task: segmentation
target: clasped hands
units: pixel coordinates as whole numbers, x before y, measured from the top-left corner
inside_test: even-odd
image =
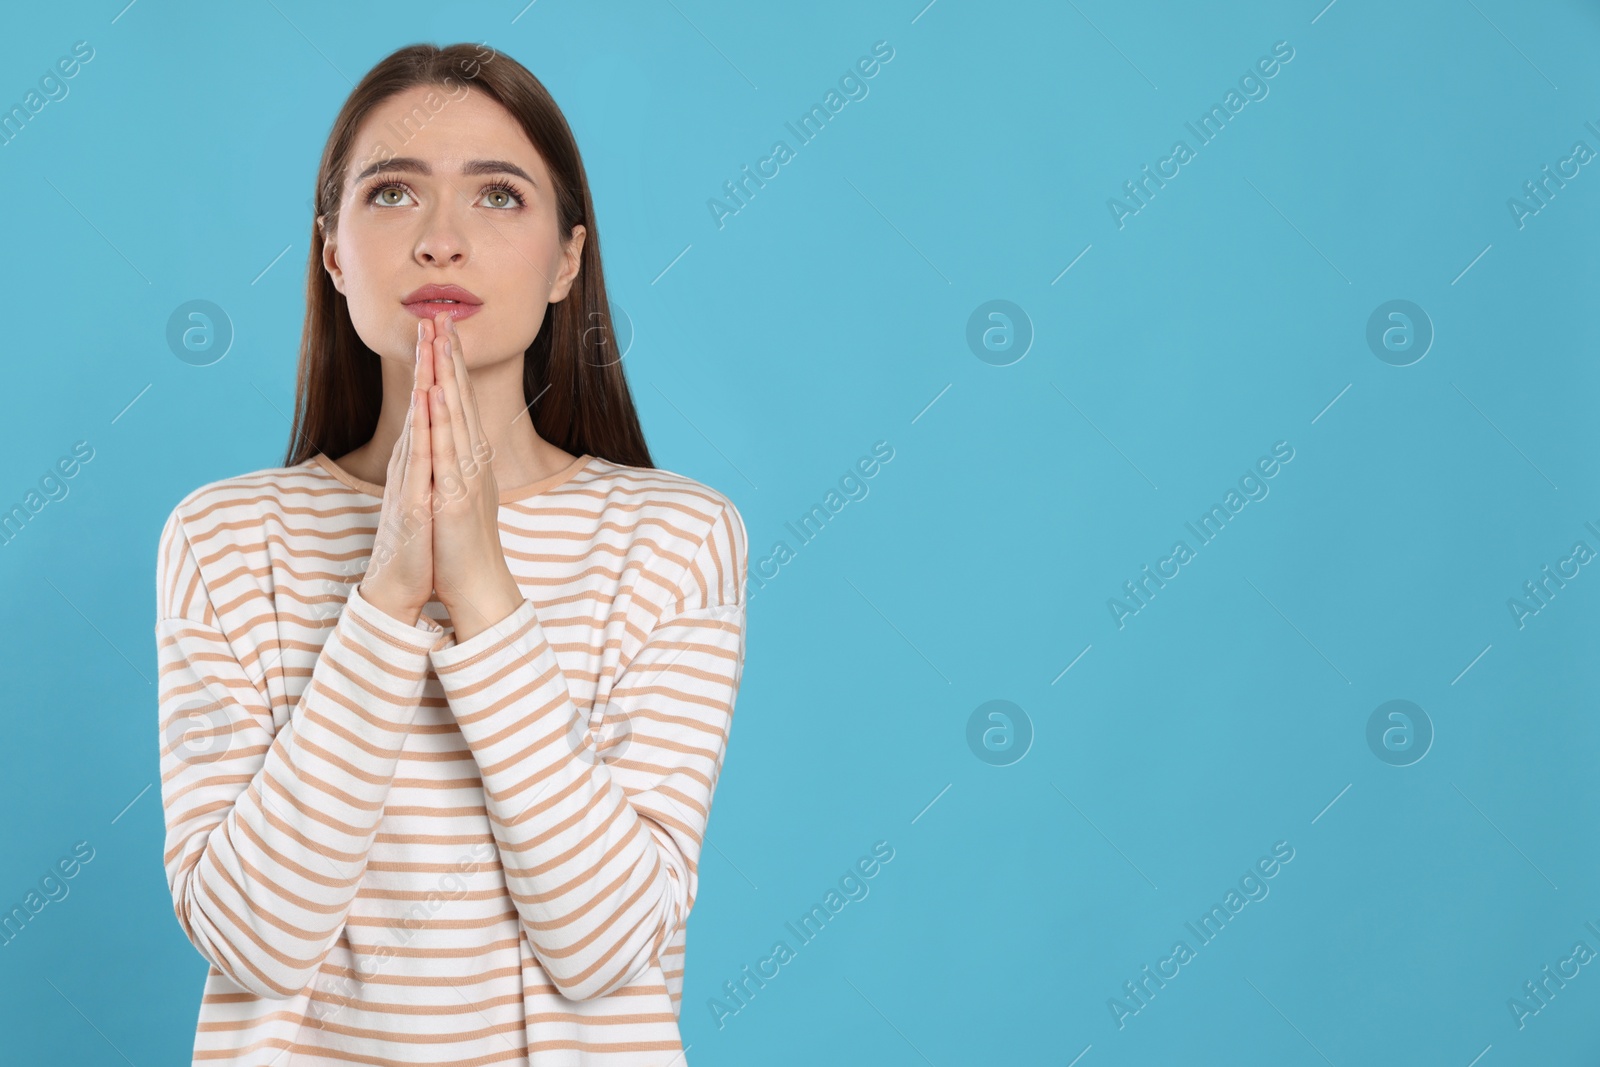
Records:
[[[378,527],[369,566],[360,586],[363,598],[392,616],[414,625],[434,593],[447,610],[459,644],[510,615],[524,599],[506,563],[498,527],[499,493],[490,462],[492,450],[482,432],[477,404],[454,321],[443,311],[432,320],[419,320],[414,382],[406,422],[389,460]]]

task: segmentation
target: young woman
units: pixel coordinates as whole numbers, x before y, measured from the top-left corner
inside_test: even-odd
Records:
[[[179,925],[210,965],[194,1044],[195,1063],[244,1065],[683,1064],[678,1027],[687,918],[696,896],[699,854],[743,667],[746,531],[730,499],[688,478],[652,467],[613,342],[589,187],[572,132],[544,87],[516,61],[487,49],[414,45],[385,58],[354,90],[335,122],[320,165],[294,430],[285,465],[213,482],[186,495],[161,533],[157,572],[165,864]]]

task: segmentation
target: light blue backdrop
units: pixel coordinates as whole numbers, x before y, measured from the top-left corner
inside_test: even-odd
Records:
[[[1600,1054],[1600,883],[1596,635],[1600,522],[1594,413],[1600,126],[1600,17],[1593,4],[1497,1],[981,4],[955,0],[755,6],[706,0],[456,5],[271,2],[221,5],[55,4],[6,21],[0,105],[20,103],[80,40],[93,53],[0,151],[6,212],[7,396],[0,508],[20,503],[79,441],[93,455],[0,551],[9,617],[0,904],[8,911],[82,841],[93,856],[0,953],[0,1037],[8,1063],[187,1063],[205,965],[177,928],[162,871],[153,629],[155,540],[173,503],[200,483],[280,463],[289,424],[315,168],[330,122],[356,78],[407,42],[488,41],[541,76],[571,119],[586,157],[613,296],[635,331],[626,366],[658,463],[725,490],[743,511],[753,551],[748,662],[691,924],[682,1026],[691,1064],[1595,1064]],[[190,300],[214,302],[234,331],[225,357],[197,367],[169,346],[169,319]],[[787,929],[881,841],[894,855],[808,944]],[[809,144],[787,130],[879,42],[891,55]],[[789,529],[879,443],[893,454],[808,544]],[[720,228],[708,202],[783,139],[793,156]],[[723,989],[782,939],[795,956],[741,1005]],[[1222,531],[1206,543],[1189,528],[1216,504]],[[1209,143],[1189,128],[1218,104]]]

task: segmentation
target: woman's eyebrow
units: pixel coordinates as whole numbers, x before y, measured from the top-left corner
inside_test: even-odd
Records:
[[[374,174],[385,171],[415,172],[426,176],[433,173],[432,168],[426,161],[413,157],[393,157],[372,163],[353,179],[356,184]],[[464,175],[507,173],[520,177],[531,185],[537,186],[537,182],[521,168],[513,163],[503,160],[472,160],[463,164],[460,172]]]

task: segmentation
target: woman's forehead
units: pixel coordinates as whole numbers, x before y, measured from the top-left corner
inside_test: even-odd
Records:
[[[464,91],[454,96],[437,86],[417,86],[391,97],[372,111],[361,124],[355,136],[349,177],[356,179],[375,164],[402,159],[421,161],[427,168],[411,167],[414,172],[452,175],[485,172],[483,167],[471,168],[482,160],[506,161],[529,175],[528,180],[535,181],[544,170],[542,159],[515,118],[504,107],[481,93]]]

